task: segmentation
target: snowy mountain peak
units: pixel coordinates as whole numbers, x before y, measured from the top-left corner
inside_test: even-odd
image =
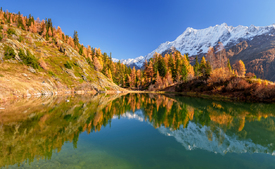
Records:
[[[251,25],[250,27],[240,25],[236,27],[228,26],[225,22],[220,25],[211,26],[204,29],[196,29],[189,27],[179,36],[175,40],[171,42],[167,42],[163,43],[156,49],[150,53],[145,56],[147,60],[151,58],[155,52],[161,53],[173,46],[183,54],[185,53],[189,53],[189,56],[196,55],[203,53],[207,53],[208,48],[211,46],[217,46],[218,42],[222,42],[225,47],[228,45],[234,45],[245,39],[249,40],[258,35],[266,34],[275,29],[275,24],[268,26],[263,27]]]
[[[141,61],[145,60],[144,59],[144,57],[142,56],[140,56],[134,59],[129,58],[131,59],[124,59],[120,60],[121,62],[122,63],[128,66],[133,65],[131,64],[135,64],[139,67],[142,67],[142,65],[144,63],[140,62],[143,63],[141,64],[138,63]],[[111,59],[115,62],[118,62],[119,60],[120,59],[113,58]]]
[[[227,49],[235,45],[244,40],[252,40],[256,36],[266,34],[270,36],[275,36],[275,24],[268,26],[258,26],[250,25],[249,27],[240,25],[235,27],[229,26],[225,23],[223,23],[220,25],[211,26],[204,29],[196,29],[189,27],[180,35],[173,41],[168,41],[163,43],[159,45],[157,49],[153,50],[152,52],[148,54],[144,57],[139,57],[135,59],[129,59],[121,61],[127,64],[135,64],[141,67],[145,61],[153,57],[154,53],[156,52],[161,54],[172,47],[174,47],[183,54],[187,53],[191,56],[208,53],[207,52],[210,46],[217,46],[218,42],[222,42],[225,48]]]

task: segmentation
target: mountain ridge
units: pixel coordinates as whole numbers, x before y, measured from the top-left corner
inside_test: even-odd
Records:
[[[217,46],[218,42],[222,42],[225,48],[225,49],[229,49],[235,45],[245,40],[252,41],[254,37],[266,34],[270,36],[275,36],[275,23],[268,26],[258,26],[250,25],[249,27],[240,25],[235,27],[229,26],[225,23],[220,25],[211,26],[207,28],[203,29],[196,29],[189,27],[180,35],[173,41],[167,41],[161,44],[154,50],[148,54],[144,56],[144,60],[139,60],[136,62],[131,61],[131,64],[142,65],[147,59],[147,61],[152,58],[155,52],[160,53],[160,54],[169,49],[173,47],[175,48],[183,54],[187,53],[191,56],[206,54],[210,46]],[[132,59],[127,59],[125,60],[129,61]]]

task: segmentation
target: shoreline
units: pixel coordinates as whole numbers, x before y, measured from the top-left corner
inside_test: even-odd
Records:
[[[45,96],[45,97],[56,96],[61,96],[70,95],[68,96],[80,95],[97,94],[104,94],[102,93],[109,94],[115,94],[128,93],[128,91],[126,90],[121,90],[123,91],[117,90],[119,91],[109,90],[105,91],[87,90],[76,90],[70,89],[72,90],[64,90],[46,92],[36,93],[29,94],[31,93],[26,93],[17,95],[13,95],[9,97],[0,98],[0,103],[5,103],[5,102],[19,99],[30,98],[37,98]]]
[[[159,94],[178,96],[183,96],[201,98],[205,99],[223,101],[232,102],[263,103],[275,103],[275,101],[271,100],[254,100],[250,98],[250,99],[244,98],[246,99],[242,99],[238,97],[231,97],[227,95],[214,94],[210,94],[194,92],[179,92],[159,91],[148,91],[128,90],[127,89],[121,90],[116,90],[118,91],[112,90],[101,91],[91,90],[84,90],[86,89],[80,90],[76,90],[73,89],[69,90],[64,90],[54,91],[43,93],[36,93],[28,94],[30,93],[18,95],[13,95],[9,97],[5,97],[1,99],[0,98],[0,103],[5,103],[5,102],[19,99],[30,98],[37,98],[45,96],[45,97],[56,96],[66,96],[66,95],[70,96],[79,95],[100,94],[126,94],[130,93],[143,94],[149,93],[147,94]]]

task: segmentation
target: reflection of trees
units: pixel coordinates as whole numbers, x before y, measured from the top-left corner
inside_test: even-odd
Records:
[[[130,94],[119,97],[117,95],[105,96],[99,95],[83,98],[69,98],[70,102],[65,102],[66,98],[57,98],[49,100],[42,100],[30,101],[22,103],[16,103],[8,109],[1,111],[0,116],[0,166],[5,166],[18,163],[19,164],[26,160],[32,162],[35,158],[50,159],[53,152],[59,152],[63,144],[67,141],[71,141],[76,149],[79,136],[79,134],[85,131],[88,133],[95,131],[100,131],[102,126],[111,125],[111,121],[114,116],[120,117],[126,112],[135,111],[141,109],[145,120],[149,122],[156,128],[162,126],[176,130],[181,127],[186,128],[191,121],[202,126],[209,126],[206,132],[208,140],[212,141],[213,135],[217,136],[220,145],[224,139],[224,133],[231,134],[235,134],[241,138],[249,138],[258,144],[266,145],[275,139],[275,137],[270,136],[275,129],[273,117],[273,112],[275,105],[255,104],[245,104],[229,103],[200,99],[180,97],[175,97],[171,98],[163,95],[145,94]]]
[[[106,125],[111,121],[109,121],[113,115],[109,115],[109,111],[102,110],[113,100],[119,96],[106,97],[99,95],[91,97],[83,98],[69,98],[71,102],[65,102],[67,98],[59,99],[61,98],[54,99],[50,102],[46,102],[39,100],[32,100],[21,103],[20,102],[0,112],[0,118],[0,164],[1,167],[15,164],[19,164],[28,159],[29,164],[36,158],[39,159],[50,159],[53,152],[59,152],[63,144],[67,141],[71,141],[76,149],[79,134],[85,131],[89,133],[92,131],[99,131],[102,125]],[[29,106],[21,107],[22,104]]]
[[[136,103],[140,104],[143,109],[143,117],[148,121],[156,128],[163,126],[176,130],[181,127],[186,128],[190,120],[202,126],[209,126],[210,130],[206,132],[209,140],[212,140],[214,134],[220,145],[221,145],[225,139],[225,133],[231,135],[236,135],[241,139],[251,139],[255,144],[259,144],[265,146],[269,146],[269,144],[275,141],[275,137],[270,136],[275,129],[275,124],[273,119],[274,115],[273,111],[275,107],[275,105],[269,104],[230,103],[202,99],[181,97],[174,97],[170,98],[163,95],[156,95],[152,94],[146,95],[131,94],[123,97],[129,98],[131,100],[136,100]],[[132,102],[130,108],[133,112],[137,109]]]

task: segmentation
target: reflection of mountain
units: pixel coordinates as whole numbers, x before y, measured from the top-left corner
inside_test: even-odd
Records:
[[[238,136],[234,134],[229,136],[226,132],[224,132],[222,128],[217,128],[213,132],[210,126],[203,126],[192,121],[188,123],[187,128],[180,127],[179,129],[175,130],[168,127],[161,126],[157,129],[161,133],[167,136],[172,136],[188,150],[193,150],[197,148],[220,154],[233,153],[231,152],[238,153],[266,153],[270,154],[275,155],[275,151],[272,147],[272,141],[269,145],[265,146],[259,144],[253,143],[252,139],[243,139]],[[135,119],[140,121],[144,121],[144,115],[147,112],[142,112],[142,110],[138,110],[134,113],[128,112],[120,116],[129,119]]]
[[[167,97],[162,95],[146,94],[129,94],[124,96],[118,95],[97,95],[85,97],[53,98],[41,98],[34,100],[24,100],[9,104],[3,104],[0,106],[6,109],[0,109],[0,167],[21,163],[27,161],[32,162],[35,158],[50,159],[54,151],[59,152],[66,141],[71,141],[76,149],[80,133],[85,132],[89,133],[93,132],[100,131],[102,127],[111,123],[113,118],[123,118],[136,119],[140,121],[145,121],[149,123],[163,134],[173,136],[179,142],[183,144],[185,148],[190,149],[198,148],[223,154],[227,152],[234,152],[238,153],[251,152],[273,153],[275,150],[275,146],[269,143],[275,143],[275,132],[274,113],[275,105],[269,104],[229,103],[200,99],[180,97]]]
[[[178,130],[171,130],[162,126],[158,130],[163,134],[168,136],[172,136],[188,150],[192,150],[198,148],[212,152],[216,153],[225,154],[229,152],[240,153],[268,153],[274,155],[275,151],[269,150],[269,148],[258,144],[253,143],[252,140],[243,140],[235,136],[230,136],[225,133],[222,129],[219,129],[219,135],[213,134],[209,136],[210,127],[205,126],[201,126],[192,122],[190,122],[186,128],[181,128]],[[222,143],[221,141],[222,138]]]

